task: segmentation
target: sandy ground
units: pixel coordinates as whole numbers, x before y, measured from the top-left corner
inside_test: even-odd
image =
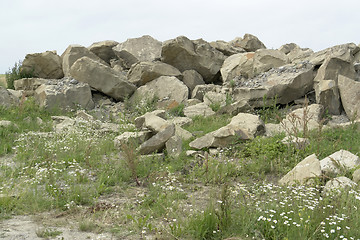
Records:
[[[115,239],[109,234],[98,234],[85,232],[81,232],[76,229],[67,228],[63,227],[49,228],[44,228],[44,226],[34,221],[34,216],[14,216],[13,218],[6,220],[0,221],[0,239],[9,240],[25,240],[32,239],[37,240],[44,239],[37,236],[37,232],[41,231],[41,229],[49,229],[52,231],[58,231],[62,233],[57,236],[49,239],[78,240],[91,240],[95,239],[104,240],[108,240]]]

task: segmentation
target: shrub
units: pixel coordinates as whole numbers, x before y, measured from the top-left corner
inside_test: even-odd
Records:
[[[20,62],[16,62],[14,66],[6,72],[6,77],[7,87],[10,89],[14,89],[14,81],[19,79],[26,78],[30,78],[34,76],[33,72],[25,72],[21,71],[22,61],[18,61]]]

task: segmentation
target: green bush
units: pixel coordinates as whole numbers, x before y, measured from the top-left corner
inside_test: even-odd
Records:
[[[34,76],[33,72],[23,72],[21,71],[22,61],[18,61],[20,62],[16,62],[14,66],[6,72],[6,77],[7,87],[10,89],[14,89],[14,81],[19,79],[26,78],[30,78]]]

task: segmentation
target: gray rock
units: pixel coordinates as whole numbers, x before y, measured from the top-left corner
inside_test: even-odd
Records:
[[[226,104],[226,94],[218,92],[207,92],[204,96],[203,100],[205,101],[203,102],[209,106],[211,106],[213,104],[217,104],[221,107],[225,106]]]
[[[130,142],[136,145],[135,146],[143,143],[147,140],[152,136],[151,131],[142,131],[138,132],[125,132],[119,136],[115,137],[114,142],[115,147],[120,148],[124,144],[129,144],[129,142]]]
[[[314,78],[315,83],[319,82],[322,80],[334,80],[337,85],[339,75],[342,75],[352,79],[355,79],[355,74],[356,76],[355,70],[353,64],[348,60],[350,59],[343,60],[342,58],[336,57],[329,57],[325,59],[323,63],[318,70],[315,79]]]
[[[88,84],[84,83],[80,83],[76,85],[70,84],[69,79],[65,79],[60,83],[56,81],[52,83],[44,84],[37,88],[34,95],[36,100],[40,106],[49,109],[57,109],[55,108],[65,109],[70,108],[75,109],[79,107],[79,106],[86,109],[90,109],[94,108],[94,104],[92,100],[91,90]]]
[[[360,94],[359,96],[360,88],[360,82],[357,82],[352,79],[349,78],[341,75],[339,75],[338,80],[338,85],[340,93],[342,105],[349,119],[360,119]]]
[[[189,106],[184,108],[184,114],[186,117],[203,116],[207,117],[210,116],[214,115],[215,113],[209,106],[204,103],[200,103],[195,105]]]
[[[232,44],[225,41],[217,40],[219,41],[210,42],[210,45],[214,48],[221,52],[226,56],[230,56],[234,54],[246,52],[245,51],[243,48],[232,45]]]
[[[181,81],[175,77],[162,76],[138,88],[130,99],[131,102],[137,102],[140,100],[148,99],[152,99],[156,96],[159,100],[159,102],[163,102],[163,103],[167,108],[166,104],[170,105],[174,103],[174,101],[179,104],[184,103],[188,99],[189,91],[186,85]]]
[[[327,182],[323,190],[325,194],[329,194],[334,192],[336,191],[340,191],[347,188],[353,188],[357,187],[357,184],[348,178],[343,176],[341,176],[333,179]]]
[[[62,60],[62,66],[65,77],[69,77],[71,74],[70,75],[70,70],[73,64],[79,59],[83,57],[87,57],[97,62],[99,62],[106,65],[107,63],[100,58],[92,52],[83,46],[79,45],[70,45],[64,52],[61,56]]]
[[[322,172],[327,175],[330,176],[338,174],[342,172],[347,171],[360,165],[360,158],[357,156],[348,151],[344,150],[340,150],[332,154],[325,158],[320,161],[321,167]]]
[[[182,78],[182,75],[180,71],[174,67],[168,64],[160,62],[138,62],[140,63],[133,64],[133,65],[130,69],[127,75],[128,81],[136,85],[137,86],[141,86],[161,76],[173,76],[178,78]]]
[[[320,161],[318,159],[315,154],[313,154],[307,157],[299,163],[290,171],[283,177],[279,180],[279,184],[284,185],[290,185],[299,183],[300,184],[309,183],[309,179],[310,180],[315,177],[320,177],[321,175]],[[311,184],[314,181],[310,181]]]
[[[145,114],[136,118],[135,119],[135,124],[136,128],[140,129],[144,127],[145,120],[148,115],[153,115],[161,118],[164,119],[166,114],[165,110],[156,110],[154,111],[145,113]]]
[[[147,35],[137,38],[132,38],[128,39],[124,42],[119,44],[112,49],[118,57],[124,61],[124,65],[129,69],[134,63],[141,62],[150,62],[160,58],[161,56],[162,42],[159,41]]]
[[[245,51],[249,52],[253,52],[259,49],[264,49],[266,48],[264,44],[255,36],[250,34],[246,34],[242,37],[244,38],[237,38],[230,42],[232,46],[239,47],[245,49]]]
[[[278,50],[284,53],[284,54],[288,54],[293,50],[295,50],[293,49],[300,47],[297,44],[293,43],[287,43],[289,44],[285,44],[281,46]]]
[[[22,63],[20,71],[24,73],[28,73],[35,77],[49,79],[59,79],[65,76],[62,69],[62,61],[61,57],[56,54],[56,52],[50,51],[46,51],[48,52],[41,53],[27,54],[25,58]]]
[[[142,144],[140,146],[138,149],[139,153],[143,155],[149,154],[155,152],[161,151],[165,146],[165,144],[175,133],[175,125],[171,124],[163,130],[158,133]]]
[[[325,109],[330,114],[337,115],[341,114],[342,107],[340,99],[340,95],[339,90],[335,81],[333,80],[322,80],[315,84],[316,102],[319,104],[323,105]]]
[[[353,59],[355,54],[359,52],[360,48],[353,43],[348,43],[346,44],[338,45],[316,52],[307,58],[312,64],[316,65],[320,65],[324,62],[326,58],[331,58],[336,57],[348,62],[352,62]]]
[[[312,50],[308,48],[303,48],[297,47],[292,50],[291,51],[291,52],[287,54],[287,56],[290,62],[293,63],[301,62],[306,60],[314,53],[313,50]]]
[[[263,122],[260,118],[259,116],[247,113],[240,113],[233,117],[232,117],[231,121],[229,125],[235,126],[236,129],[242,129],[251,139],[257,137],[255,136],[260,136],[265,134],[265,126]]]
[[[189,96],[191,96],[194,89],[197,85],[204,85],[205,83],[202,76],[196,71],[194,70],[187,70],[182,73],[183,77],[183,81],[185,85],[189,88]]]
[[[288,57],[282,52],[278,50],[268,49],[260,49],[255,51],[254,57],[253,68],[253,76],[255,76],[259,74],[267,71],[271,69],[272,68],[276,68],[284,65],[288,63]]]
[[[202,75],[205,82],[208,83],[216,82],[220,76],[219,72],[224,60],[225,60],[225,56],[219,51],[210,46],[210,44],[203,40],[192,41],[182,35],[181,37],[164,42],[161,53],[162,61],[175,67],[182,72],[186,70],[195,70]]]
[[[92,44],[88,49],[104,61],[109,64],[111,59],[117,59],[117,57],[114,52],[112,48],[119,44],[118,42],[110,40],[106,40],[106,41],[97,42]]]
[[[167,141],[165,145],[166,145],[167,154],[170,156],[174,157],[178,157],[182,152],[182,138],[180,136],[176,135],[174,135]]]
[[[360,169],[356,169],[358,170],[355,170],[352,176],[353,177],[353,181],[356,183],[359,183],[360,181]]]
[[[143,126],[146,128],[151,130],[152,132],[157,133],[161,131],[170,125],[170,123],[162,118],[152,114],[146,114],[145,116],[145,120]]]
[[[305,138],[302,138],[294,136],[286,136],[281,142],[286,145],[290,146],[294,146],[296,149],[303,150],[309,145],[310,145],[310,143],[309,139]]]
[[[254,77],[254,54],[255,53],[252,52],[248,53],[242,53],[231,55],[230,57],[226,58],[222,65],[220,70],[223,82],[229,82],[233,80],[238,76],[242,76],[246,78],[250,78]]]
[[[184,127],[182,126],[187,126],[193,122],[193,120],[191,118],[187,117],[176,117],[174,118],[169,120],[169,122],[175,124],[177,126]]]
[[[19,99],[12,94],[3,87],[0,86],[0,106],[7,107],[15,106],[19,104]]]
[[[192,93],[191,98],[201,100],[199,101],[203,101],[204,99],[205,94],[208,92],[220,92],[221,88],[220,86],[212,84],[206,84],[204,85],[198,85],[193,89]]]
[[[123,100],[132,95],[136,88],[135,86],[127,81],[126,77],[120,74],[106,65],[102,64],[87,57],[82,57],[75,62],[72,66],[70,70],[70,74],[77,80],[81,82],[87,83],[93,88],[117,100]]]

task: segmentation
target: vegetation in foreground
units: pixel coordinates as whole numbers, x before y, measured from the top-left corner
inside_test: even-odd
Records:
[[[240,237],[244,239],[360,239],[360,215],[357,210],[360,206],[360,193],[359,189],[345,191],[341,194],[324,195],[318,185],[311,186],[283,187],[276,185],[277,180],[308,155],[315,153],[320,159],[343,148],[356,154],[360,151],[360,136],[358,126],[354,124],[347,128],[338,128],[307,133],[311,143],[305,150],[297,150],[291,146],[286,146],[281,143],[282,135],[266,138],[258,138],[248,142],[239,142],[228,148],[220,150],[216,156],[207,156],[201,158],[187,157],[184,153],[175,159],[169,156],[160,159],[155,156],[144,158],[137,155],[134,146],[123,146],[124,154],[120,154],[113,144],[114,134],[103,134],[87,123],[78,126],[76,130],[56,133],[52,131],[51,116],[62,114],[58,112],[47,112],[40,109],[30,99],[17,108],[0,109],[1,120],[9,120],[17,125],[0,128],[0,218],[5,219],[14,214],[27,214],[51,212],[53,217],[43,229],[37,232],[38,236],[46,238],[61,234],[50,224],[57,225],[53,221],[66,217],[78,222],[78,230],[86,232],[110,232],[118,238],[139,239],[149,235],[161,239],[223,239],[231,237]],[[210,118],[197,117],[187,129],[200,135],[216,129],[228,123],[229,116],[218,116]],[[43,123],[36,121],[37,116],[42,119]],[[184,150],[189,147],[185,141]]]

